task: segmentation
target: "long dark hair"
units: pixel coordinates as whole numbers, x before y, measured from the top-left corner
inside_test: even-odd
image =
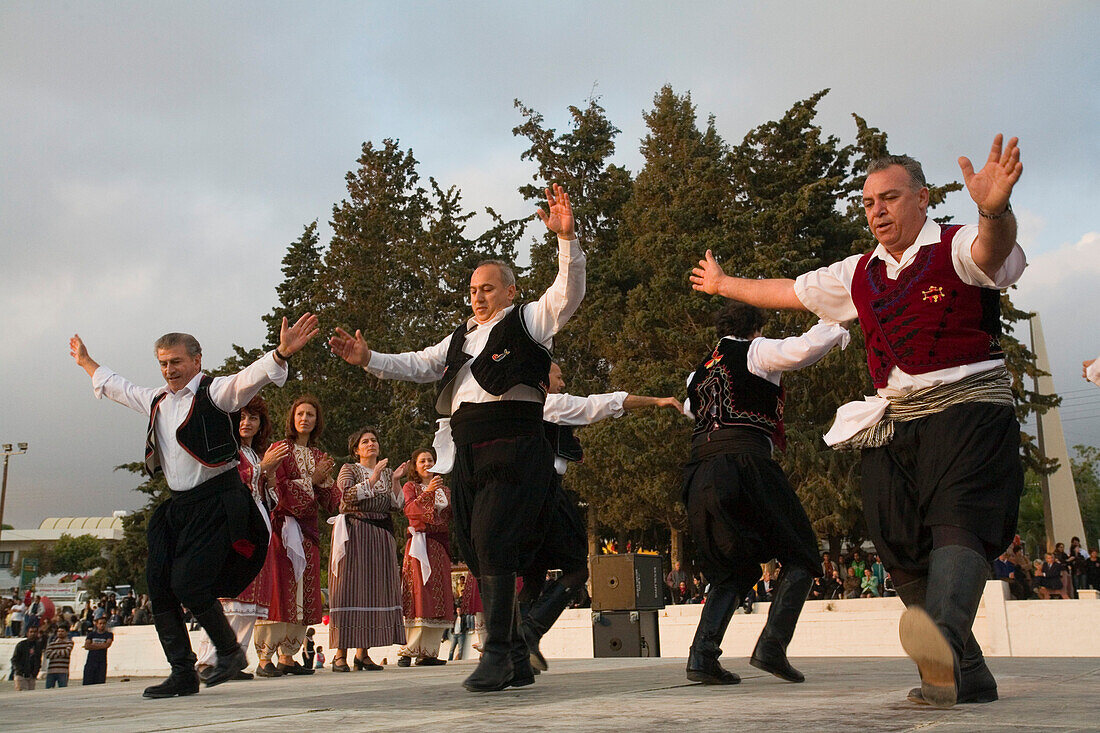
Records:
[[[418,483],[421,482],[422,478],[417,469],[416,463],[420,455],[427,453],[428,454],[432,454],[432,450],[425,448],[421,448],[413,452],[410,459],[410,464],[411,474],[410,479]]]
[[[272,432],[272,427],[266,404],[263,398],[257,395],[246,405],[241,409],[242,413],[247,412],[258,417],[260,422],[257,432],[252,439],[251,447],[257,455],[262,456],[269,446]]]
[[[303,404],[308,404],[314,407],[316,412],[316,420],[314,428],[311,432],[307,442],[307,446],[314,447],[323,432],[324,422],[321,408],[318,399],[311,394],[303,394],[295,400],[288,412],[286,422],[285,436],[288,441],[295,442],[299,436],[294,421],[294,415],[297,407]]]

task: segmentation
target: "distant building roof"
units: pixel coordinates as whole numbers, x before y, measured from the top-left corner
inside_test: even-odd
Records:
[[[62,530],[123,529],[122,517],[51,517],[43,520],[39,527],[40,530]]]

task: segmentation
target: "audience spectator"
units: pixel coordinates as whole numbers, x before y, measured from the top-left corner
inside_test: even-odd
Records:
[[[831,560],[830,553],[826,552],[822,554],[822,570],[824,578],[830,578],[834,572],[839,572],[839,569],[836,563]]]
[[[855,570],[855,575],[858,579],[862,579],[864,575],[864,571],[867,567],[866,560],[861,555],[859,548],[853,548],[851,555],[851,561],[849,567]]]
[[[1056,560],[1053,554],[1048,552],[1045,556],[1045,561],[1036,560],[1033,585],[1041,599],[1050,599],[1052,590],[1060,595],[1064,592],[1062,574],[1064,566]]]
[[[59,624],[56,629],[55,635],[47,644],[45,648],[46,667],[45,688],[49,689],[55,687],[67,687],[68,685],[71,653],[75,643],[69,638],[67,625]]]
[[[691,582],[691,578],[689,574],[683,570],[681,562],[675,562],[671,571],[666,575],[665,582],[666,586],[671,590],[675,602],[675,597],[681,583],[686,583]]]
[[[815,578],[811,587],[809,598],[812,600],[823,600],[828,598],[828,593],[826,589],[825,580],[824,576]]]
[[[1089,587],[1095,590],[1100,590],[1100,554],[1096,548],[1090,549],[1089,557],[1086,561],[1086,582]]]
[[[1081,544],[1080,539],[1076,536],[1071,538],[1070,547],[1068,553],[1068,568],[1071,575],[1076,598],[1076,591],[1087,588],[1086,570],[1088,556]]]
[[[11,660],[12,669],[14,676],[15,691],[34,690],[37,677],[41,668],[42,648],[39,643],[39,629],[35,626],[26,628],[26,638],[16,644]]]
[[[691,592],[686,581],[681,581],[673,591],[673,603],[679,605],[690,602],[691,596]]]
[[[850,599],[859,598],[861,593],[861,582],[855,571],[855,567],[849,566],[843,582],[843,598]]]
[[[87,651],[87,655],[83,672],[83,685],[104,684],[106,680],[107,664],[107,651],[113,643],[113,633],[107,629],[107,619],[103,615],[95,620],[94,629],[88,632],[85,638],[84,647]]]
[[[878,581],[880,589],[884,590],[885,588],[886,570],[878,554],[873,555],[873,561],[870,567],[872,573]]]
[[[881,597],[881,592],[878,579],[873,574],[870,568],[865,568],[863,577],[861,580],[861,597]]]

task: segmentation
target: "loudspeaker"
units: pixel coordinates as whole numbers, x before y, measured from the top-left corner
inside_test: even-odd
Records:
[[[660,657],[660,650],[657,611],[614,611],[592,612],[594,658],[615,657]]]
[[[662,560],[660,556],[633,553],[629,554],[601,555],[592,557],[592,611],[613,610],[617,611],[638,610],[651,610],[664,608],[664,585]]]

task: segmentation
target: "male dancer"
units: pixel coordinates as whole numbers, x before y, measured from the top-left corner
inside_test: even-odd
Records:
[[[674,397],[654,397],[629,394],[624,391],[580,397],[564,393],[565,382],[559,364],[552,363],[549,375],[550,388],[544,404],[543,419],[547,437],[554,452],[554,472],[550,516],[540,550],[532,566],[523,573],[524,585],[519,597],[523,620],[523,638],[529,652],[530,664],[536,669],[545,670],[549,667],[539,648],[539,642],[588,579],[588,556],[586,524],[578,514],[575,504],[561,486],[569,462],[582,461],[583,453],[580,443],[573,434],[573,427],[587,425],[609,417],[619,417],[627,412],[644,407],[669,407],[680,413],[683,407]],[[549,583],[545,583],[545,573],[551,569],[560,569],[563,575]]]
[[[462,683],[470,692],[493,691],[533,681],[526,648],[522,646],[515,589],[516,574],[528,568],[540,544],[548,516],[554,470],[552,453],[542,425],[543,402],[548,385],[551,340],[578,308],[585,292],[585,258],[575,237],[573,216],[568,195],[557,185],[546,192],[550,213],[538,210],[539,218],[558,236],[559,269],[555,281],[536,303],[513,304],[516,292],[514,273],[507,264],[497,261],[482,262],[471,275],[470,294],[473,316],[440,342],[419,352],[384,354],[372,352],[359,331],[353,337],[339,328],[330,341],[333,352],[379,377],[420,382],[440,381],[435,408],[449,420],[457,452],[451,483],[457,543],[478,581],[485,609],[486,639],[479,667]]]
[[[790,682],[804,682],[804,676],[790,665],[785,654],[814,578],[822,576],[817,543],[809,520],[784,472],[771,456],[773,448],[784,449],[782,373],[817,363],[835,346],[847,347],[850,334],[840,325],[819,323],[802,335],[779,340],[762,337],[764,313],[749,304],[733,303],[720,312],[716,323],[720,341],[688,378],[686,413],[695,420],[690,460],[684,471],[684,497],[691,535],[698,544],[703,572],[711,584],[690,651],[687,666],[687,679],[708,684],[738,684],[741,678],[719,665],[720,644],[732,616],[760,577],[760,564],[777,557],[782,563],[782,576],[772,598],[767,621],[749,663]]]
[[[690,277],[695,289],[764,307],[807,310],[841,323],[858,317],[866,340],[868,365],[878,396],[842,407],[825,441],[834,447],[861,448],[864,510],[872,539],[907,608],[899,630],[904,649],[917,664],[923,685],[909,693],[909,700],[946,708],[958,703],[996,701],[998,689],[971,631],[991,562],[1011,541],[1015,532],[1023,474],[1009,378],[1000,346],[999,290],[1014,284],[1026,266],[1008,199],[1022,172],[1016,137],[1005,146],[998,133],[984,167],[976,174],[969,158],[958,159],[969,194],[978,207],[978,226],[941,226],[926,216],[930,196],[920,164],[906,155],[872,160],[862,194],[866,217],[878,245],[873,251],[791,279],[755,280],[727,276],[709,251]]]
[[[71,356],[91,377],[96,398],[106,397],[149,417],[145,461],[148,474],[163,471],[172,495],[154,511],[147,528],[148,556],[146,572],[156,631],[172,671],[165,682],[144,689],[144,697],[159,698],[197,694],[199,680],[181,606],[185,606],[208,634],[218,652],[215,666],[205,683],[210,687],[232,679],[248,662],[217,598],[237,596],[253,579],[263,565],[268,539],[268,527],[236,470],[239,441],[236,413],[268,383],[284,384],[287,374],[286,361],[318,333],[316,316],[305,314],[291,327],[283,318],[279,347],[234,376],[213,378],[201,372],[201,347],[192,335],[169,332],[156,341],[155,353],[167,386],[158,388],[140,388],[92,359],[78,334],[70,339]]]

